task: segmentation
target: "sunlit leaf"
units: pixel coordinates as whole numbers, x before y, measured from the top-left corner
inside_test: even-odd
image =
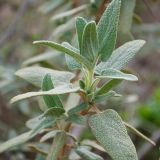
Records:
[[[33,138],[33,136],[31,136],[31,131],[24,133],[20,135],[5,142],[0,144],[0,153],[1,153],[11,148],[12,147],[22,144]]]
[[[14,103],[21,100],[29,98],[38,96],[51,95],[58,95],[62,94],[75,92],[79,91],[79,87],[74,87],[70,84],[68,84],[60,86],[48,91],[42,91],[34,92],[30,92],[22,94],[16,96],[11,99],[10,103]]]

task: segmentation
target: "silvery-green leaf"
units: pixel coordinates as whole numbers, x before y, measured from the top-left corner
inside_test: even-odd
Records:
[[[90,151],[83,147],[79,147],[75,150],[78,155],[85,160],[104,160],[102,157]]]
[[[106,92],[108,92],[117,85],[123,81],[119,79],[113,79],[103,85],[97,92],[96,94],[99,95],[103,95],[108,93]]]
[[[79,48],[81,48],[82,41],[82,37],[84,29],[87,23],[87,22],[84,18],[80,17],[77,17],[76,20],[76,30],[78,38]]]
[[[51,131],[45,134],[40,140],[40,142],[45,142],[47,140],[51,138],[54,138],[58,132],[59,133],[63,131],[59,130],[54,130],[52,131]]]
[[[88,6],[89,5],[85,4],[83,5],[82,5],[68,11],[58,14],[57,14],[53,16],[52,16],[51,20],[53,21],[58,20],[62,18],[68,17],[69,16],[74,15],[80,12],[81,12],[87,8]]]
[[[95,96],[95,102],[97,103],[98,102],[102,102],[100,101],[106,100],[111,97],[118,97],[122,96],[118,94],[114,91],[108,91],[107,93],[98,95]]]
[[[102,71],[107,69],[110,68],[116,69],[119,70],[123,69],[127,64],[138,52],[143,46],[145,43],[145,41],[143,40],[133,40],[135,41],[131,41],[126,43],[120,47],[115,50],[111,56],[106,62],[102,62],[96,67],[96,71],[97,73],[101,73]]]
[[[15,73],[15,75],[29,82],[38,87],[41,87],[44,76],[49,73],[51,76],[55,86],[60,85],[62,85],[64,83],[69,83],[70,81],[74,76],[74,74],[70,72],[63,71],[59,71],[55,70],[42,67],[34,66],[33,67],[29,67],[23,68],[19,70]]]
[[[25,66],[29,65],[43,61],[49,60],[54,58],[58,56],[56,55],[59,55],[59,53],[55,52],[47,52],[43,53],[39,55],[32,57],[23,62],[22,65]]]
[[[138,160],[136,151],[135,147],[130,138],[124,125],[122,120],[118,114],[118,113],[113,110],[109,109],[105,111],[104,112],[93,115],[89,118],[89,124],[92,130],[92,131],[96,138],[109,155],[111,156],[113,160]]]
[[[35,44],[39,44],[48,46],[61,52],[70,56],[75,59],[75,60],[83,65],[88,68],[92,68],[90,67],[92,66],[90,62],[82,56],[74,52],[74,51],[67,47],[63,45],[50,41],[47,41],[43,40],[41,41],[36,41],[32,42]]]
[[[41,117],[40,116],[39,121],[35,126],[35,128],[33,128],[30,134],[32,136],[34,136],[41,132],[43,129],[50,127],[55,123],[57,119],[56,118],[51,116],[46,116],[48,117]]]
[[[137,81],[138,79],[135,75],[129,74],[124,73],[118,70],[110,68],[109,68],[105,70],[104,70],[100,73],[101,74],[96,77],[104,79],[103,78],[117,79],[121,79],[131,81]]]
[[[65,55],[66,61],[69,69],[73,70],[80,69],[81,68],[81,64],[76,61],[75,59],[68,55]],[[67,42],[63,42],[62,45],[67,46],[65,47],[69,48],[75,52],[75,53],[80,54],[80,51],[76,48],[75,48],[68,43]]]
[[[45,102],[48,107],[49,108],[58,107],[63,108],[63,105],[59,97],[57,96],[59,95],[47,95],[43,96],[43,98]],[[46,74],[44,77],[42,85],[42,90],[44,91],[48,91],[52,89],[54,89],[54,85],[53,85],[51,76],[50,74]]]
[[[0,153],[1,153],[13,147],[24,143],[29,140],[33,138],[34,137],[30,135],[31,133],[31,131],[24,133],[20,135],[5,142],[0,144]]]
[[[96,29],[96,25],[94,21],[92,21],[88,23],[87,24],[84,29],[82,38],[81,51],[81,56],[82,54],[84,58],[85,57],[91,62],[95,62],[96,59],[98,55],[98,47],[99,49],[98,42],[97,33]]]
[[[40,120],[42,117],[42,115],[41,115],[39,116],[38,116],[34,118],[30,119],[26,122],[26,126],[30,129],[31,129],[31,130],[37,126],[38,123],[39,125]]]
[[[22,94],[16,96],[11,99],[10,103],[14,103],[21,100],[37,96],[52,95],[58,95],[62,94],[75,92],[79,91],[79,87],[74,87],[70,84],[66,84],[66,85],[59,86],[54,88],[54,89],[48,91],[44,91],[30,92]]]
[[[120,12],[121,0],[112,0],[112,1],[108,6],[106,10],[104,12],[97,26],[98,37],[99,41],[99,55],[101,56],[101,60],[104,61],[105,61],[109,58],[113,51],[115,46],[117,36],[117,32],[119,17]]]
[[[136,0],[122,0],[121,9],[120,19],[119,28],[120,32],[127,33],[129,33],[131,29],[133,16],[134,14],[134,9],[136,4]]]

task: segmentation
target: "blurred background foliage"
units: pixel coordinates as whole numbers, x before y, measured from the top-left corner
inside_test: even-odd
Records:
[[[26,130],[25,123],[28,118],[32,118],[42,112],[39,108],[37,99],[26,100],[11,106],[8,101],[14,96],[20,93],[36,89],[32,86],[18,78],[14,76],[15,71],[23,67],[34,65],[38,65],[59,70],[69,70],[65,62],[65,57],[52,50],[44,49],[44,47],[37,47],[32,44],[32,41],[42,39],[48,39],[56,41],[68,41],[73,44],[77,45],[74,25],[76,16],[81,16],[89,20],[95,19],[97,23],[109,0],[49,0],[0,0],[0,82],[0,142],[4,141]],[[119,111],[122,117],[152,139],[156,141],[157,145],[155,148],[137,136],[131,134],[133,140],[137,150],[140,160],[158,160],[160,156],[160,151],[159,149],[160,141],[160,61],[160,0],[122,0],[122,4],[117,44],[118,46],[132,39],[146,39],[147,44],[141,52],[128,67],[132,71],[139,77],[139,81],[135,83],[128,82],[124,82],[117,87],[117,92],[124,96],[120,98],[109,99],[102,103],[100,107],[105,108],[113,108]],[[27,148],[27,144],[0,155],[0,160],[27,160],[35,158],[35,153]],[[83,140],[90,139],[94,139],[89,130],[79,126],[80,129],[74,129],[75,134]],[[70,105],[70,103],[77,103],[76,97],[70,101],[65,105]],[[40,155],[36,155],[36,159],[41,160]],[[107,155],[103,156],[107,159]]]

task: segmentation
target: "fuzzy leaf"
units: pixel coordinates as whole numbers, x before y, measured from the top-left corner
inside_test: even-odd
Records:
[[[124,124],[117,112],[116,112],[113,110],[109,109],[101,113],[94,115],[92,115],[89,119],[89,124],[91,128],[93,133],[98,141],[99,141],[106,151],[113,159],[114,160],[138,160],[136,151],[135,147],[132,142],[128,134]]]
[[[101,78],[106,78],[115,79],[119,79],[131,81],[137,81],[138,79],[135,75],[129,74],[127,74],[115,69],[107,68],[109,69],[103,70],[103,72],[98,76],[96,77]]]
[[[96,94],[99,95],[103,95],[110,91],[112,88],[119,84],[122,80],[117,79],[113,79],[103,85],[97,92]]]
[[[22,94],[16,96],[11,99],[10,103],[14,103],[21,100],[37,96],[52,95],[58,95],[62,94],[75,92],[79,91],[79,87],[74,87],[70,84],[68,84],[60,86],[48,91],[31,92],[30,92]]]
[[[91,62],[95,62],[96,59],[98,55],[98,40],[97,36],[96,25],[94,21],[92,21],[88,23],[87,24],[84,29],[82,38],[81,53],[84,57],[85,57]]]
[[[68,47],[65,46],[51,41],[47,41],[44,40],[40,41],[34,41],[34,44],[39,44],[48,46],[61,52],[70,56],[76,60],[78,62],[88,68],[91,68],[92,64],[91,66],[91,63],[82,56],[76,53]]]
[[[44,76],[49,73],[51,75],[52,81],[53,81],[55,86],[62,85],[64,83],[69,83],[70,81],[74,76],[74,74],[70,72],[58,71],[55,70],[42,67],[37,67],[38,66],[34,67],[29,67],[23,68],[19,70],[15,73],[15,75],[23,79],[40,88],[41,87]]]
[[[129,33],[132,25],[132,21],[134,13],[134,9],[136,4],[136,0],[122,0],[121,11],[120,17],[120,21],[119,28],[120,32],[127,33]]]
[[[76,20],[76,30],[78,38],[79,48],[81,48],[82,41],[82,37],[84,29],[87,23],[87,22],[84,18],[80,17],[77,17]]]
[[[117,36],[117,32],[119,17],[120,12],[121,0],[112,0],[112,1],[108,6],[106,10],[104,12],[97,26],[98,37],[99,41],[99,54],[101,55],[101,59],[102,61],[106,61],[110,56],[111,55],[113,50],[114,50]]]
[[[91,152],[83,147],[80,147],[76,149],[76,153],[82,158],[86,160],[104,160],[102,157],[92,152]]]
[[[45,95],[47,96],[43,96],[43,98],[45,102],[48,107],[49,108],[56,107],[54,106],[58,107],[63,108],[63,105],[60,99],[57,95],[52,95],[54,96],[50,95],[52,96]],[[43,80],[42,86],[42,90],[44,91],[48,91],[55,88],[54,87],[54,86],[52,82],[51,76],[50,74],[46,74]]]
[[[5,142],[0,144],[0,153],[1,153],[11,148],[12,147],[22,144],[29,140],[33,138],[34,137],[30,135],[31,133],[31,131],[24,133],[20,135]]]
[[[63,132],[60,130],[54,130],[52,131],[51,131],[45,134],[40,140],[40,142],[45,142],[47,140],[55,137],[57,133]]]
[[[35,129],[34,127],[30,134],[32,136],[33,136],[41,132],[42,130],[51,126],[55,123],[57,119],[53,117],[49,116],[45,117],[43,117],[39,119],[39,122],[35,125]]]
[[[145,43],[145,41],[143,40],[133,40],[135,41],[131,41],[126,43],[120,47],[115,50],[111,56],[107,61],[108,62],[101,62],[96,68],[96,72],[100,73],[104,70],[109,69],[107,68],[111,68],[119,70],[123,69],[127,64],[138,52],[143,46]]]
[[[68,55],[65,55],[66,61],[67,64],[69,69],[73,70],[80,69],[81,68],[81,64],[76,61],[75,59]],[[67,42],[63,42],[62,45],[68,48],[70,48],[71,51],[72,49],[75,53],[80,54],[80,51],[76,48],[75,48],[68,43]]]

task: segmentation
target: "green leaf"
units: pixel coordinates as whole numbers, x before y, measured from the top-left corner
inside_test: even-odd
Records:
[[[65,110],[63,108],[57,107],[53,107],[55,108],[50,108],[44,112],[43,116],[45,117],[50,116],[55,117],[59,117],[65,113]]]
[[[31,133],[31,131],[24,133],[20,135],[5,142],[0,144],[0,153],[1,153],[11,148],[24,143],[33,138],[34,137],[30,135]]]
[[[130,32],[132,24],[132,21],[134,13],[134,9],[136,4],[136,0],[122,0],[121,10],[119,27],[120,32],[126,33],[126,34]]]
[[[58,132],[59,133],[63,131],[59,130],[53,130],[55,131],[51,131],[45,134],[40,140],[40,142],[44,142],[48,140],[49,139],[54,138]]]
[[[128,134],[124,124],[117,112],[116,112],[113,110],[109,109],[101,113],[93,115],[89,118],[89,124],[91,128],[93,133],[98,141],[99,141],[106,151],[113,159],[114,160],[138,160],[136,151],[135,147],[132,142]]]
[[[43,96],[43,98],[45,102],[49,109],[50,108],[51,108],[56,106],[57,107],[63,108],[63,105],[60,99],[57,95],[50,96],[46,95],[47,96]],[[43,80],[42,86],[42,90],[44,91],[48,91],[55,88],[54,87],[54,86],[52,82],[51,76],[50,74],[46,74]]]
[[[118,79],[114,79],[112,80],[111,80],[103,85],[97,92],[96,95],[101,95],[105,94],[111,90],[111,89],[123,81]]]
[[[111,55],[113,50],[114,50],[117,36],[117,32],[119,17],[120,12],[121,0],[112,0],[112,1],[108,6],[106,10],[104,12],[97,26],[98,37],[99,41],[99,54],[102,56],[100,57],[102,61],[106,61],[110,56]]]
[[[70,116],[66,119],[69,121],[76,124],[85,125],[86,123],[86,117],[84,116],[82,116],[78,114],[73,114],[69,115]]]
[[[56,122],[57,118],[50,116],[46,116],[48,117],[41,117],[40,116],[39,121],[35,126],[35,128],[33,128],[30,134],[32,136],[34,136],[38,134],[44,129],[50,127]]]
[[[95,96],[95,101],[96,103],[99,102],[103,102],[101,101],[106,100],[111,97],[118,97],[122,96],[118,94],[114,91],[108,91],[107,93],[98,95]]]
[[[80,17],[77,17],[76,20],[76,30],[78,38],[79,47],[81,50],[81,45],[82,47],[81,43],[82,45],[82,37],[84,29],[87,23],[87,22],[84,18]]]
[[[84,29],[82,38],[81,53],[84,57],[85,57],[91,62],[95,62],[98,55],[98,40],[97,36],[96,25],[94,21],[92,21],[88,23],[87,24]]]
[[[80,69],[81,69],[82,65],[81,67],[81,64],[78,63],[75,59],[68,55],[65,55],[66,61],[69,69],[73,70]],[[62,45],[68,48],[71,48],[69,49],[75,52],[75,53],[80,54],[80,51],[76,48],[75,48],[68,43],[67,42],[63,42]]]
[[[104,160],[102,157],[92,152],[91,152],[83,147],[80,147],[75,150],[78,155],[82,158],[86,160]]]
[[[104,72],[100,73],[101,74],[95,77],[102,78],[106,78],[115,79],[119,79],[131,81],[137,81],[138,79],[135,75],[129,74],[127,74],[115,69],[108,68],[108,69],[102,71]]]
[[[74,76],[74,74],[70,72],[59,71],[55,70],[42,67],[37,67],[37,66],[35,67],[29,67],[23,68],[19,70],[15,73],[15,75],[23,79],[40,88],[41,88],[42,83],[43,79],[46,74],[50,74],[55,86],[62,85],[64,83],[69,83],[70,81]]]
[[[133,40],[135,41],[131,41],[126,43],[120,47],[116,49],[108,60],[107,62],[101,62],[96,68],[96,72],[99,73],[100,73],[104,70],[105,70],[109,68],[120,70],[124,68],[127,64],[136,54],[143,46],[145,43],[145,41],[143,40]]]
[[[66,85],[59,86],[54,88],[54,89],[47,91],[31,92],[26,93],[22,94],[16,96],[11,99],[10,103],[14,103],[21,100],[37,96],[52,95],[58,95],[62,94],[75,92],[79,91],[79,87],[73,87],[72,84],[64,84]]]
[[[44,40],[40,41],[35,41],[32,43],[37,44],[45,45],[57,50],[70,56],[75,59],[75,60],[83,65],[87,68],[91,68],[92,64],[91,66],[91,63],[82,56],[76,53],[72,50],[69,50],[71,49],[66,47],[66,46],[50,41],[47,41]]]
[[[87,109],[87,104],[83,103],[82,103],[78,105],[73,108],[72,108],[68,111],[68,115],[76,114],[80,112],[85,109]]]

